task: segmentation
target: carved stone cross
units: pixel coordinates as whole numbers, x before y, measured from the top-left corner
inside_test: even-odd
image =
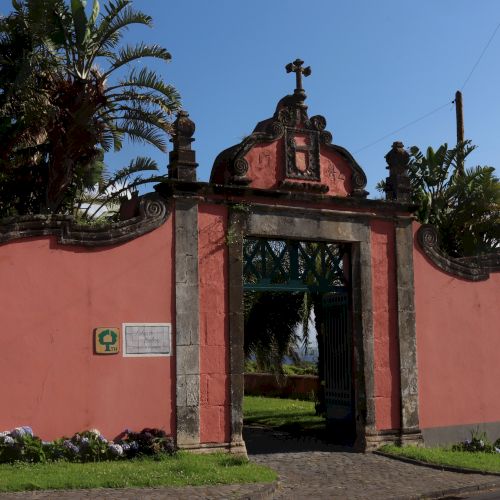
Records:
[[[301,59],[297,59],[291,63],[290,63],[285,66],[287,73],[295,72],[296,76],[296,90],[303,91],[302,82],[302,74],[306,77],[311,74],[311,70],[310,66],[303,68],[304,61],[300,60]]]

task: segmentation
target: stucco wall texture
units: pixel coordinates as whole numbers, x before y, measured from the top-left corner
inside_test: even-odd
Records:
[[[200,443],[215,443],[230,442],[230,428],[229,371],[229,352],[228,293],[227,289],[228,277],[228,251],[226,243],[227,221],[227,207],[219,205],[200,204],[198,213],[199,241],[198,245],[200,298]]]
[[[500,349],[500,273],[492,273],[488,280],[475,283],[450,276],[433,265],[422,252],[415,237],[414,250],[416,318],[420,411],[420,425],[422,429],[458,425],[476,424],[500,421],[500,402],[499,391],[500,369],[499,357]],[[415,222],[414,232],[420,227]]]
[[[173,322],[172,259],[173,252],[172,217],[165,224],[156,230],[126,244],[100,249],[60,246],[53,236],[14,241],[0,246],[0,302],[1,306],[0,365],[0,431],[22,425],[31,425],[35,433],[44,439],[52,439],[90,428],[97,428],[110,439],[126,428],[139,430],[146,426],[162,428],[168,433],[174,432],[174,384],[175,366],[173,357],[124,357],[120,355],[93,355],[93,331],[95,327],[112,326],[121,327],[123,322]]]
[[[375,383],[375,407],[376,425],[378,430],[398,429],[400,425],[400,384],[399,355],[397,333],[397,304],[394,224],[388,221],[374,219],[371,223],[373,320],[375,367],[374,371]]]

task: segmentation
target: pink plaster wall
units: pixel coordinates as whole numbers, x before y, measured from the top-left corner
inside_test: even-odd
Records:
[[[0,301],[1,307],[0,362],[0,431],[22,425],[31,425],[35,433],[45,439],[52,439],[90,428],[97,428],[110,439],[126,428],[141,430],[145,426],[162,428],[168,433],[174,432],[174,359],[169,357],[137,358],[118,355],[100,356],[93,354],[93,329],[102,326],[120,326],[124,322],[172,322],[173,315],[172,282],[172,220],[170,217],[163,226],[135,240],[118,246],[93,250],[58,245],[54,236],[14,241],[0,246]]]
[[[420,426],[424,428],[492,422],[500,422],[500,401],[499,392],[500,370],[500,273],[492,273],[487,281],[475,283],[453,277],[436,268],[423,254],[415,237],[414,250],[416,318],[420,411]],[[418,224],[414,223],[414,230],[418,230]]]
[[[372,268],[373,317],[375,368],[375,412],[377,429],[398,429],[400,425],[400,379],[399,356],[397,333],[397,306],[395,246],[394,227],[392,222],[374,219],[371,224]]]
[[[279,181],[283,179],[284,175],[284,166],[283,139],[270,143],[263,143],[255,145],[246,155],[245,158],[247,160],[249,167],[247,176],[251,179],[251,187],[263,189],[274,189],[278,187]]]
[[[245,158],[249,165],[248,176],[251,180],[250,186],[254,188],[271,189],[279,188],[279,183],[285,178],[284,138],[272,143],[261,143],[256,145],[246,154]],[[320,171],[321,183],[329,187],[328,195],[347,196],[351,191],[351,171],[345,159],[338,153],[321,146],[320,153]],[[298,179],[296,182],[312,182]]]
[[[227,207],[219,205],[200,204],[198,217],[199,231],[199,246],[198,250],[199,262],[200,297],[200,394],[201,399],[200,410],[200,439],[202,443],[221,443],[230,441],[229,394],[229,360],[228,291],[228,252],[226,242],[227,218]]]

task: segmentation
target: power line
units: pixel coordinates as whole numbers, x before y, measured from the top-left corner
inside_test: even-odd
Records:
[[[449,101],[444,104],[423,115],[418,118],[395,130],[387,134],[375,141],[355,151],[357,153],[374,145],[384,140],[401,131],[422,120],[436,113],[453,102],[454,101]]]
[[[430,116],[439,111],[450,104],[452,104],[456,101],[453,100],[446,103],[438,107],[416,119],[397,129],[391,132],[371,143],[357,150],[355,153],[362,151],[384,140],[399,132],[424,119]],[[466,85],[472,76],[495,36],[500,27],[500,22],[499,22],[491,35],[472,68],[464,82],[460,90],[463,90]]]
[[[489,46],[493,40],[497,32],[500,27],[500,22],[499,22],[496,27],[488,41],[482,51],[476,62],[472,68],[469,74],[465,80],[460,90],[463,90],[465,86],[468,82],[485,53]]]

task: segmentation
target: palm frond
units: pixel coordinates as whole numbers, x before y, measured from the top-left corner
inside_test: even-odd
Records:
[[[134,46],[127,46],[119,50],[117,55],[110,66],[109,70],[105,72],[103,76],[106,78],[117,69],[131,62],[145,57],[149,57],[159,59],[166,61],[171,61],[171,54],[164,48],[158,45],[149,45],[142,43],[140,43]]]
[[[122,2],[115,11],[108,7],[107,12],[96,30],[92,39],[92,47],[96,52],[105,47],[115,47],[118,42],[121,38],[121,31],[129,26],[133,24],[141,24],[150,27],[152,22],[151,17],[139,11],[132,9],[128,2]]]
[[[150,105],[159,107],[166,113],[169,115],[173,114],[181,108],[180,100],[176,98],[171,100],[151,91],[139,92],[131,90],[127,90],[120,93],[107,96],[109,102],[115,104],[123,102],[128,102],[140,104],[146,107]],[[178,96],[177,91],[175,96]]]
[[[117,131],[124,133],[133,142],[137,142],[148,143],[154,146],[162,152],[166,152],[166,142],[163,134],[159,132],[157,128],[146,123],[134,120],[124,120],[124,122],[117,127]]]

